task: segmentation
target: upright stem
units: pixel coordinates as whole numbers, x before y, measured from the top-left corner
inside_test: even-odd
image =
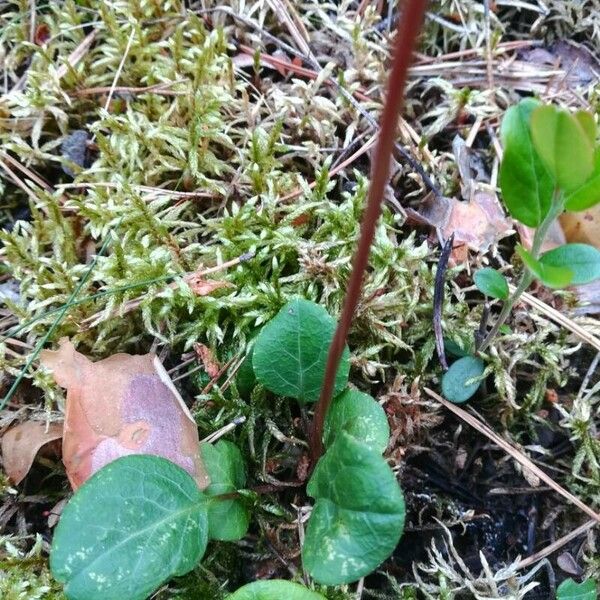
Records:
[[[427,0],[405,0],[403,14],[399,20],[393,64],[388,83],[388,88],[380,124],[378,140],[373,163],[367,206],[362,219],[360,237],[346,294],[342,311],[332,343],[329,350],[321,394],[316,406],[310,438],[312,465],[314,466],[322,454],[322,437],[324,422],[331,400],[336,373],[357,304],[359,300],[364,276],[368,262],[369,254],[381,208],[385,186],[389,176],[390,163],[397,129],[398,117],[402,109],[405,84],[417,37],[421,28],[427,4]]]
[[[478,349],[481,353],[489,346],[508,317],[512,309],[522,294],[529,286],[534,278],[525,266],[515,290],[508,300],[505,301],[497,321],[479,347]],[[552,223],[562,211],[564,206],[564,201],[563,194],[557,189],[554,193],[550,210],[544,220],[536,230],[532,244],[531,253],[533,257],[537,259],[549,228]]]

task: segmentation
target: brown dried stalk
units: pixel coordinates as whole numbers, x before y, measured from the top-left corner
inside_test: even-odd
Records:
[[[404,10],[399,22],[392,68],[389,79],[387,94],[380,123],[380,131],[373,164],[367,206],[362,219],[360,237],[340,319],[329,351],[322,390],[315,409],[310,439],[312,466],[316,464],[323,451],[322,438],[324,422],[331,400],[335,377],[351,323],[360,298],[363,279],[366,269],[377,222],[380,215],[385,186],[389,178],[390,162],[393,151],[399,116],[402,110],[407,73],[412,60],[417,37],[421,28],[427,4],[426,0],[407,0],[404,4]]]

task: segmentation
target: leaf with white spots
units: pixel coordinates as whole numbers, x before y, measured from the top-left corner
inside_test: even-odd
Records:
[[[244,487],[246,480],[246,470],[242,454],[236,445],[226,440],[222,440],[214,445],[207,443],[201,445],[201,453],[204,464],[208,472],[211,483],[204,493],[209,497],[231,494]],[[225,499],[209,499],[209,538],[224,541],[235,541],[244,537],[248,529],[250,518],[249,510],[239,498],[232,497]]]
[[[326,600],[324,596],[315,592],[309,590],[305,587],[296,583],[284,580],[264,580],[253,582],[242,587],[225,599],[228,600]]]
[[[349,389],[334,399],[327,413],[324,428],[324,443],[326,447],[331,446],[338,432],[345,431],[374,450],[382,454],[388,445],[390,430],[385,412],[375,399],[367,394],[351,389]]]
[[[372,572],[392,553],[402,534],[405,515],[405,506],[402,492],[392,471],[381,455],[345,432],[340,432],[331,446],[318,463],[306,489],[316,501],[307,528],[302,554],[304,568],[318,584],[337,585],[355,581]]]
[[[97,472],[79,488],[64,510],[54,536],[50,559],[51,570],[56,579],[65,584],[64,592],[69,600],[143,600],[162,584],[174,576],[181,576],[194,568],[204,554],[207,542],[208,524],[206,499],[194,480],[185,470],[164,458],[147,455],[133,455],[117,459]]]
[[[255,343],[252,361],[257,380],[269,390],[281,396],[296,398],[302,403],[314,402],[318,399],[323,382],[327,356],[337,323],[323,307],[313,302],[300,298],[296,298],[287,303],[280,311],[260,332]],[[338,394],[346,387],[349,369],[349,349],[345,347],[335,379],[334,394]]]

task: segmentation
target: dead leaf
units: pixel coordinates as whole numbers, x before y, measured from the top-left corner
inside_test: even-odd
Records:
[[[209,480],[199,455],[199,441],[196,423],[159,360],[154,354],[138,355],[116,354],[95,363],[77,351],[68,339],[62,339],[58,351],[42,351],[41,364],[52,370],[57,384],[67,389],[67,395],[63,442],[63,460],[71,484],[75,490],[96,471],[119,457],[134,454],[150,454],[165,457],[192,474],[201,490],[208,486]]]
[[[490,246],[513,232],[513,228],[511,220],[507,218],[495,194],[481,190],[473,193],[471,200],[465,201],[445,197],[437,198],[432,194],[426,197],[419,212],[409,209],[407,211],[408,216],[417,222],[440,230],[443,237],[447,239],[454,233],[454,248],[452,256],[455,263],[464,262],[467,258],[468,249],[485,254]]]
[[[204,278],[195,273],[190,273],[183,278],[194,293],[199,296],[205,296],[210,294],[216,290],[225,287],[231,287],[231,283],[224,281],[212,280]]]
[[[210,348],[203,344],[199,343],[195,343],[194,346],[195,353],[201,362],[206,372],[211,378],[215,378],[220,373],[221,367]]]
[[[569,552],[565,551],[557,557],[557,563],[560,568],[565,572],[571,575],[580,576],[583,572],[582,566],[579,566],[573,557]]]
[[[560,218],[560,222],[566,237],[567,242],[574,243],[582,243],[591,244],[600,250],[600,203],[588,210],[580,212],[568,212],[563,214]]]
[[[11,428],[4,433],[1,444],[4,470],[9,477],[15,484],[19,484],[25,477],[29,471],[39,450],[48,443],[61,438],[63,434],[63,424],[55,422],[47,424],[41,421],[26,421]]]

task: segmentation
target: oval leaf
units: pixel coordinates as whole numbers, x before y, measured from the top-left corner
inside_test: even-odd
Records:
[[[241,452],[236,445],[222,439],[215,445],[206,443],[201,445],[201,454],[211,482],[205,493],[209,497],[232,493],[244,487],[246,482],[246,471]],[[229,499],[209,500],[208,505],[208,535],[210,539],[225,541],[232,541],[241,539],[247,533],[250,517],[249,512],[243,502],[238,499]]]
[[[509,293],[509,289],[508,284],[504,276],[496,270],[492,268],[485,268],[477,271],[474,275],[474,280],[475,284],[480,291],[486,295],[496,299],[507,300]]]
[[[323,382],[326,360],[336,325],[335,321],[322,306],[310,301],[298,298],[292,300],[262,329],[256,341],[253,354],[253,365],[255,374],[259,382],[276,394],[295,398],[303,403],[317,401]],[[343,353],[335,380],[334,395],[342,391],[347,384],[349,369],[349,352],[347,346]]]
[[[480,379],[483,374],[485,367],[484,362],[479,358],[472,356],[465,356],[452,364],[447,372],[443,374],[442,383],[442,391],[444,396],[453,403],[463,403],[473,396],[477,391],[481,383]]]
[[[65,584],[65,595],[73,600],[144,600],[157,588],[171,577],[185,574],[194,568],[204,553],[206,547],[208,526],[206,501],[192,477],[180,467],[161,457],[146,455],[132,455],[115,460],[95,474],[81,486],[65,508],[54,535],[50,559],[51,570],[56,579]]]
[[[308,523],[302,554],[304,568],[319,584],[336,585],[355,581],[373,571],[393,552],[403,531],[405,512],[403,495],[392,471],[380,454],[370,449],[345,432],[339,432],[335,441],[318,463],[307,487],[307,491],[316,501]]]
[[[531,273],[545,285],[551,288],[563,288],[569,285],[573,279],[573,271],[569,268],[562,266],[556,266],[549,264],[545,264],[535,259],[522,245],[517,245],[516,250],[527,268]]]
[[[592,246],[585,244],[572,243],[574,244],[566,244],[547,252],[540,257],[540,263],[545,266],[568,268],[572,273],[572,278],[569,284],[578,285],[589,283],[600,278],[600,251]]]
[[[284,580],[271,580],[267,581],[257,581],[243,586],[225,600],[326,600],[324,596],[315,592],[309,590],[305,587],[296,583]]]
[[[379,403],[369,395],[355,390],[349,389],[334,399],[329,409],[325,420],[324,431],[324,447],[332,446],[338,432],[345,431],[376,452],[383,453],[387,446],[389,439],[389,426],[385,412]]]
[[[597,586],[595,580],[591,579],[588,579],[581,583],[576,583],[573,579],[569,578],[561,583],[557,590],[557,600],[597,600]]]
[[[533,142],[537,152],[561,189],[568,192],[575,190],[585,183],[593,172],[594,147],[590,139],[589,120],[582,117],[573,115],[568,111],[550,105],[537,107],[531,115],[531,133]]]
[[[554,182],[551,175],[534,148],[530,132],[530,120],[533,110],[540,106],[539,102],[533,99],[526,99],[507,110],[502,122],[501,131],[504,153],[499,175],[499,181],[504,201],[508,210],[512,217],[531,227],[537,227],[549,212],[554,188]]]
[[[600,201],[600,148],[595,151],[594,168],[590,177],[578,188],[569,193],[566,197],[565,202],[565,208],[570,211],[583,211],[599,203]]]

